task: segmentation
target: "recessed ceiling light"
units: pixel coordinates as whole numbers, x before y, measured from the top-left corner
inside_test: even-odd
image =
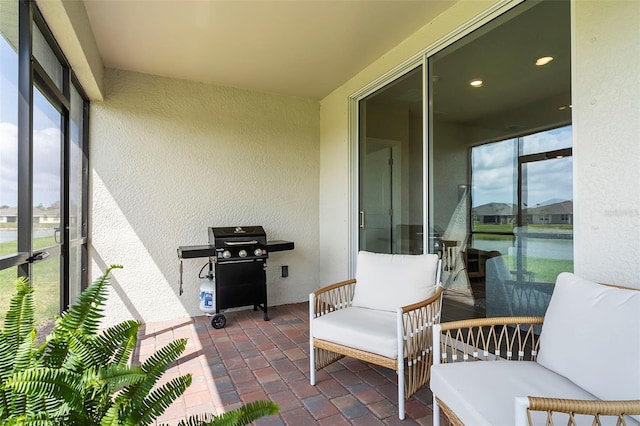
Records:
[[[474,79],[469,82],[469,84],[473,87],[478,88],[483,86],[483,80],[479,79]]]
[[[536,60],[536,65],[538,66],[542,66],[547,64],[551,62],[554,58],[550,56],[544,56],[546,57],[541,57]]]

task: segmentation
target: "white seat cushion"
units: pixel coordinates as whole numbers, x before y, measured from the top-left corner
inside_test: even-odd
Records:
[[[312,331],[315,338],[329,341],[346,346],[392,358],[397,358],[398,354],[397,348],[396,313],[357,307],[349,307],[326,314],[312,320]]]
[[[514,405],[516,396],[531,396],[594,400],[598,398],[582,389],[567,379],[543,367],[536,362],[520,361],[475,361],[450,364],[438,364],[432,366],[430,386],[434,394],[441,400],[467,425],[513,426],[515,419]],[[532,412],[533,424],[545,424],[546,413]],[[568,417],[563,414],[554,413],[554,424],[567,424]],[[592,417],[578,416],[579,424],[591,425]],[[603,424],[615,424],[615,417],[603,418]],[[631,425],[633,420],[627,419]]]
[[[414,255],[397,255],[365,252],[360,251],[357,258],[356,285],[352,304],[359,307],[396,312],[398,308],[425,300],[435,293],[437,284],[436,277],[438,262],[438,256],[434,254]]]
[[[571,273],[563,273],[558,276],[555,288],[545,318],[540,338],[540,348],[537,360],[539,364],[562,375],[599,398],[605,400],[640,400],[640,291],[628,290],[605,286],[583,279]]]

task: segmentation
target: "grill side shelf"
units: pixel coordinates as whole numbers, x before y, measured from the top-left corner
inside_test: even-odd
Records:
[[[267,248],[268,252],[275,252],[293,250],[294,248],[294,242],[281,240],[274,240],[272,241],[267,241]]]
[[[179,246],[177,252],[180,259],[196,258],[207,257],[216,257],[216,252],[215,247],[211,245],[196,245],[192,246]]]

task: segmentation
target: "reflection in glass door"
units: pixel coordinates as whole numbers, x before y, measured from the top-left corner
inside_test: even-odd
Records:
[[[394,253],[417,254],[423,252],[423,102],[422,65],[359,101],[359,165],[359,250],[363,250],[381,253]]]
[[[571,235],[572,210],[571,133],[571,67],[570,2],[562,0],[549,2],[523,2],[428,58],[429,72],[429,146],[428,231],[433,241],[433,251],[439,251],[445,260],[442,277],[446,299],[464,304],[468,316],[543,315],[558,272],[573,270]],[[557,255],[551,245],[564,248]]]

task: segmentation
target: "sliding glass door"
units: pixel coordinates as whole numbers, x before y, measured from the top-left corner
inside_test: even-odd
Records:
[[[423,253],[423,245],[423,83],[422,65],[414,69],[358,101],[359,131],[358,155],[359,205],[359,250],[363,250],[381,253]]]

